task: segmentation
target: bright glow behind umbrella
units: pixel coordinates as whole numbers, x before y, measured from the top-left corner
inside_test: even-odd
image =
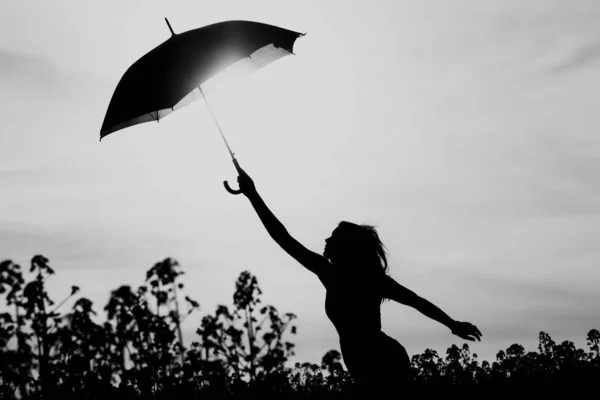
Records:
[[[232,59],[239,59],[239,61],[235,62],[200,85],[205,92],[212,94],[211,98],[216,95],[219,98],[231,94],[230,91],[235,91],[235,87],[239,85],[243,85],[243,80],[248,78],[252,73],[269,64],[292,53],[282,48],[275,47],[272,43],[266,46],[257,50],[248,57],[240,58],[240,55],[235,53],[223,54],[221,63],[228,63]],[[159,119],[199,99],[203,99],[199,89],[195,89],[186,96],[174,106],[172,110],[168,109],[159,111]]]

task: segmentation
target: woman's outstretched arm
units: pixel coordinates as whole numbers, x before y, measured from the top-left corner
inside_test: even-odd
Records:
[[[328,266],[328,261],[322,256],[307,249],[300,243],[290,235],[285,227],[276,217],[267,206],[257,191],[253,181],[247,173],[236,163],[236,167],[239,173],[238,182],[243,194],[247,197],[267,231],[274,241],[285,251],[305,267],[316,274],[320,274],[325,267]]]
[[[434,304],[423,298],[396,282],[393,278],[386,276],[384,286],[386,297],[414,308],[426,316],[446,326],[456,335],[466,340],[480,340],[481,334],[479,330],[473,325],[467,322],[460,322],[454,320]]]

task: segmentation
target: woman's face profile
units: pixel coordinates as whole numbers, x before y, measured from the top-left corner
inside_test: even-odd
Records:
[[[332,233],[329,238],[325,239],[325,244],[323,254],[324,257],[330,260],[331,260],[334,253],[335,244],[334,246],[335,239],[335,235],[337,228]]]
[[[325,240],[325,245],[324,249],[323,256],[330,260],[339,259],[341,254],[343,253],[349,240],[348,236],[348,232],[344,229],[338,226],[332,233],[330,237]]]

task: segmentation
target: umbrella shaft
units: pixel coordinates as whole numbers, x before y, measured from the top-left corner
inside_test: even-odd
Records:
[[[216,117],[213,112],[207,98],[204,93],[201,87],[199,85],[198,88],[201,94],[204,99],[210,114],[212,117],[226,146],[233,160],[235,160],[234,154],[231,149],[225,136],[224,135]]]

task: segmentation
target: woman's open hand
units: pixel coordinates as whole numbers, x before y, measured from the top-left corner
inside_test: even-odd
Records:
[[[463,322],[455,321],[451,328],[452,333],[466,340],[474,341],[476,340],[480,341],[482,335],[478,328],[474,325],[468,322]]]

